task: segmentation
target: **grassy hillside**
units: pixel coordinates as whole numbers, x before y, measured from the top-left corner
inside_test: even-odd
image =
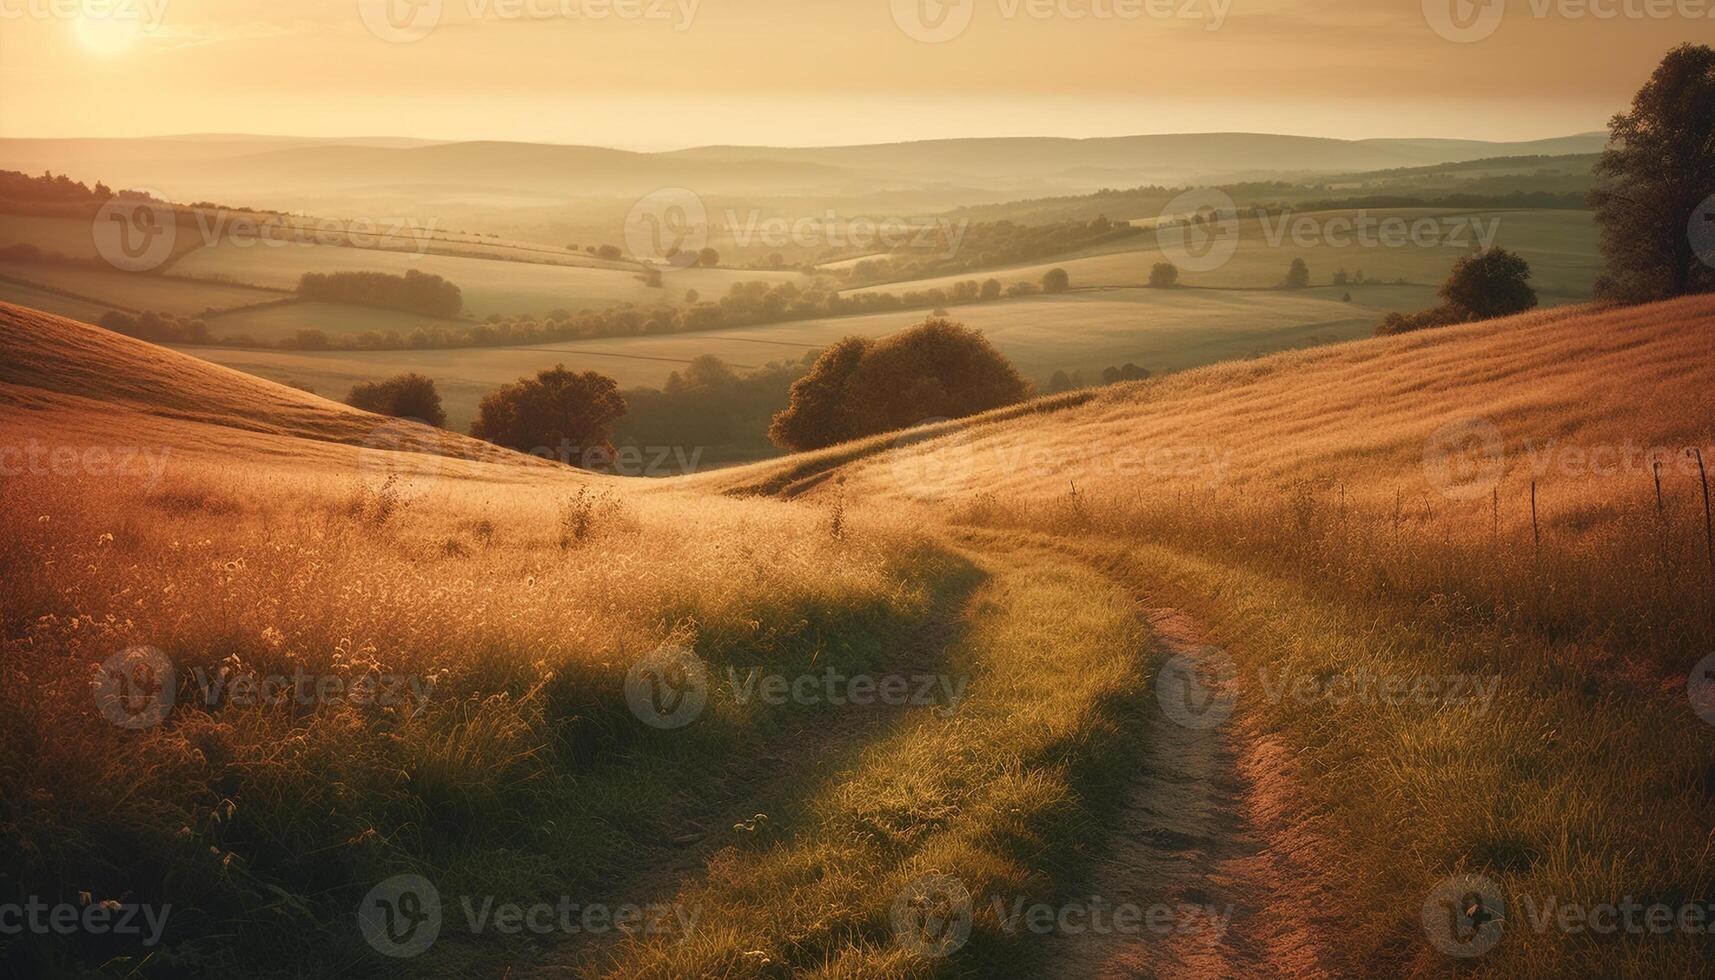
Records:
[[[0,938],[0,956],[37,974],[100,970],[141,975],[991,976],[1091,963],[1138,972],[1525,976],[1695,975],[1708,952],[1701,933],[1600,935],[1532,924],[1538,904],[1691,903],[1715,886],[1715,730],[1690,712],[1687,670],[1715,641],[1696,478],[1672,453],[1715,444],[1709,413],[1715,299],[1624,309],[1574,309],[1200,368],[1149,382],[1050,399],[925,431],[682,480],[635,482],[592,476],[443,434],[399,435],[385,420],[178,354],[17,307],[0,306],[0,448],[46,447],[48,464],[7,478],[5,533],[0,737],[31,749],[0,775],[5,798],[34,802],[0,815],[13,846],[0,871],[54,898],[173,904],[159,949]],[[629,902],[671,910],[681,927],[623,935],[514,935],[468,928],[460,902]],[[1020,929],[1009,902],[1080,902],[1118,886],[1132,900],[1225,911],[1220,923],[1128,937]],[[439,940],[422,956],[394,960],[365,941],[352,910],[400,873],[429,878],[448,907]],[[196,672],[416,680],[403,703],[209,700]],[[751,668],[785,677],[931,677],[960,694],[893,705],[742,696]],[[707,707],[684,729],[649,725],[626,686],[665,643],[690,650],[708,670]],[[1495,947],[1453,960],[1423,918],[1448,880],[1476,874],[1506,900]],[[101,665],[138,646],[161,650],[174,668],[172,710],[143,726],[103,691]],[[1213,731],[1177,722],[1162,686],[1186,656],[1227,658],[1233,720]],[[945,957],[928,956],[899,911],[948,879],[969,892],[969,935]],[[1333,682],[1471,683],[1403,697],[1333,697]],[[1631,447],[1663,446],[1659,509],[1648,459]],[[160,467],[113,472],[125,447]]]

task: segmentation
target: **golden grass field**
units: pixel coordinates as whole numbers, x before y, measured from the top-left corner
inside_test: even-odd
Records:
[[[1706,561],[1698,478],[1682,450],[1714,447],[1715,300],[1576,309],[1271,356],[1042,401],[935,428],[673,481],[633,482],[581,473],[443,433],[427,433],[176,353],[14,306],[0,306],[0,446],[6,455],[0,701],[1,833],[16,842],[0,871],[62,899],[172,904],[165,943],[146,950],[0,938],[0,952],[43,974],[330,976],[896,977],[1046,975],[1073,961],[1148,975],[1659,976],[1706,969],[1706,933],[1602,934],[1534,923],[1535,904],[1696,903],[1715,889],[1715,727],[1691,711],[1688,672],[1714,644],[1715,570]],[[704,714],[682,730],[643,725],[623,692],[662,643],[689,648],[717,679],[753,667],[797,677],[832,669],[967,681],[960,698],[892,707],[748,701],[716,679]],[[466,931],[455,896],[654,903],[692,914],[695,928],[601,937]],[[1011,900],[1068,905],[1118,881],[1141,901],[1225,905],[1227,927],[1138,936],[1038,935],[1005,916]],[[411,677],[426,694],[398,704],[208,702],[189,675],[224,668],[233,676]],[[367,944],[353,913],[377,883],[407,872],[432,880],[449,908],[432,951],[396,960]],[[175,667],[175,706],[157,725],[113,724],[101,665],[139,645],[161,650]],[[1476,957],[1448,956],[1423,916],[1446,881],[1476,874],[1504,895],[1506,912]],[[1194,643],[1199,665],[1227,658],[1233,720],[1215,730],[1173,725],[1162,690]],[[1386,702],[1278,695],[1353,676],[1477,679],[1489,696]],[[925,883],[952,880],[968,893],[968,938],[930,956],[899,918]],[[1186,814],[1151,812],[1150,780],[1186,770],[1215,787]],[[1658,508],[1649,449],[1663,450]]]

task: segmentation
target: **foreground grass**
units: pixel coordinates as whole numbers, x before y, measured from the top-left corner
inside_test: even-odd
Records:
[[[1341,602],[1285,578],[1139,543],[1119,553],[1092,546],[1090,554],[1159,603],[1181,606],[1199,617],[1238,666],[1238,711],[1248,738],[1275,751],[1269,758],[1297,778],[1290,818],[1312,839],[1328,843],[1307,857],[1326,874],[1302,883],[1344,926],[1346,969],[1352,973],[1513,977],[1693,976],[1705,972],[1711,951],[1706,928],[1634,934],[1562,926],[1557,913],[1631,902],[1697,909],[1715,899],[1715,729],[1692,714],[1682,686],[1665,687],[1647,671],[1498,626],[1453,602],[1432,606],[1365,601]],[[1470,959],[1449,957],[1428,943],[1421,909],[1439,884],[1466,873],[1485,877],[1504,906],[1499,942]],[[1395,679],[1406,684],[1465,676],[1492,690],[1492,698],[1451,693],[1394,700],[1295,694],[1306,681],[1322,692],[1337,678]]]
[[[724,776],[720,760],[778,750],[807,718],[713,695],[704,717],[682,732],[655,731],[632,714],[623,693],[629,666],[668,640],[693,650],[713,667],[876,669],[972,582],[966,565],[883,523],[833,535],[820,511],[791,505],[664,497],[631,503],[551,483],[511,488],[497,501],[483,485],[368,486],[348,472],[246,481],[187,466],[151,492],[129,485],[12,481],[0,520],[8,546],[0,563],[5,670],[0,671],[0,824],[4,901],[172,905],[164,943],[151,950],[84,936],[0,938],[0,960],[42,974],[100,970],[138,975],[278,976],[442,973],[457,949],[398,965],[365,947],[353,915],[367,889],[399,872],[423,874],[449,895],[494,895],[501,901],[624,901],[601,887],[628,875],[640,843],[659,843],[664,816]],[[160,724],[129,730],[104,717],[91,683],[114,653],[144,644],[166,653],[176,668],[173,709]],[[201,676],[292,676],[298,671],[319,679],[406,678],[414,685],[398,703],[321,700],[248,703],[236,696],[205,699]]]
[[[953,716],[925,710],[901,719],[892,733],[863,750],[846,772],[812,792],[799,822],[778,839],[727,852],[678,901],[703,910],[703,927],[687,941],[642,941],[628,946],[605,972],[618,977],[745,976],[897,977],[1015,975],[1036,951],[1001,926],[992,898],[1051,898],[1097,835],[1097,813],[1123,783],[1106,752],[1124,753],[1144,677],[1145,644],[1127,597],[1100,575],[1044,550],[989,545],[974,559],[990,576],[971,601],[967,632],[949,657],[950,668],[971,673],[970,693]],[[944,875],[955,877],[973,898],[970,942],[944,957],[927,955],[894,927],[892,912],[912,885]]]

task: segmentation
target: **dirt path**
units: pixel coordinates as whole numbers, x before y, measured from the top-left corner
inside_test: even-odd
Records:
[[[1327,941],[1334,923],[1317,920],[1315,851],[1321,845],[1296,826],[1283,751],[1244,733],[1239,717],[1228,717],[1241,687],[1224,654],[1209,646],[1188,617],[1172,609],[1147,609],[1147,620],[1162,649],[1162,666],[1138,775],[1125,800],[1107,860],[1078,895],[1098,896],[1110,905],[1160,910],[1166,924],[1137,930],[1057,934],[1052,941],[1048,976],[1057,978],[1226,977],[1314,978],[1335,975]]]

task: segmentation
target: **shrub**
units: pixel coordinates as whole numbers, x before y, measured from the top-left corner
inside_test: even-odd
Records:
[[[958,418],[1021,401],[1030,394],[1030,385],[981,333],[949,320],[932,318],[909,330],[879,340],[851,337],[834,344],[818,358],[807,375],[792,385],[790,406],[774,418],[769,437],[778,445],[793,450],[811,449],[906,427],[933,418]]]
[[[458,287],[437,275],[423,273],[413,269],[401,276],[378,272],[305,273],[300,279],[297,291],[304,299],[370,306],[436,316],[455,317],[463,310],[462,293]]]
[[[1410,314],[1391,313],[1376,330],[1378,337],[1423,329],[1511,315],[1536,307],[1538,301],[1535,291],[1527,284],[1531,274],[1528,263],[1518,255],[1497,247],[1463,256],[1455,264],[1448,278],[1437,292],[1443,302],[1435,308]]]
[[[446,418],[435,383],[431,378],[415,373],[405,373],[381,381],[361,383],[352,387],[346,399],[347,405],[377,414],[416,420],[437,427],[445,428]]]
[[[575,373],[560,365],[541,371],[534,379],[525,378],[490,393],[482,399],[470,435],[522,452],[552,451],[564,461],[606,460],[611,455],[610,426],[626,412],[626,404],[613,379],[591,371]]]

